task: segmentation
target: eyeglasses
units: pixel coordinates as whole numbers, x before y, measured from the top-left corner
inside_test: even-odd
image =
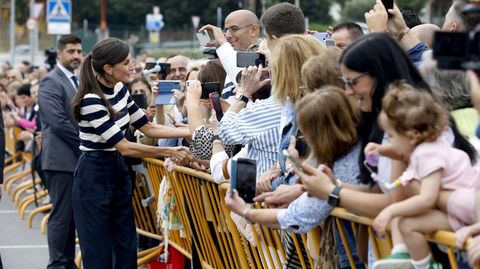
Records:
[[[225,34],[229,31],[231,31],[233,33],[239,30],[245,28],[250,27],[254,24],[251,24],[247,25],[235,25],[228,27],[227,27],[223,29],[223,33]]]
[[[369,74],[369,72],[365,72],[352,79],[348,79],[344,77],[341,77],[341,78],[345,85],[347,85],[352,88],[357,84],[359,79],[364,76],[368,74]]]

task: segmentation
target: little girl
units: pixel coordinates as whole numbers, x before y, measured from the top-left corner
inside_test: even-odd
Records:
[[[390,187],[402,184],[406,192],[410,197],[405,200],[392,204],[384,209],[375,219],[373,224],[375,229],[380,235],[384,234],[389,223],[395,218],[398,225],[392,225],[392,235],[397,228],[404,242],[396,244],[392,251],[394,258],[379,261],[374,264],[373,269],[388,268],[407,268],[441,268],[440,264],[432,261],[429,245],[424,235],[440,230],[451,230],[456,231],[462,227],[476,222],[477,218],[475,208],[475,190],[480,184],[480,172],[478,167],[472,167],[469,157],[466,153],[451,146],[441,135],[448,125],[448,113],[430,94],[416,90],[404,83],[395,83],[389,90],[382,102],[382,110],[379,118],[380,124],[389,137],[389,143],[385,145],[369,144],[365,149],[367,155],[382,154],[394,159],[400,159],[409,165],[403,173]],[[440,190],[453,190],[445,199],[439,199]]]

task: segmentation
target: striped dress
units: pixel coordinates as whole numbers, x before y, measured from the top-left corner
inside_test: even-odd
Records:
[[[148,123],[148,119],[142,110],[135,104],[130,95],[126,86],[121,83],[117,83],[113,89],[100,84],[102,90],[115,112],[115,116],[111,120],[107,107],[102,99],[98,95],[90,93],[85,95],[81,103],[81,119],[79,123],[79,136],[81,140],[80,149],[83,151],[115,151],[114,146],[124,138],[125,133],[128,128],[129,124],[138,129]]]

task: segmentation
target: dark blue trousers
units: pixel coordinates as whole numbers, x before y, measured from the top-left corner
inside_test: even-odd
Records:
[[[73,207],[84,267],[86,269],[107,269],[111,268],[120,269],[137,269],[136,254],[136,233],[134,221],[134,214],[131,200],[132,196],[132,187],[130,175],[124,158],[115,152],[97,152],[84,152],[79,159],[74,176],[73,199]]]

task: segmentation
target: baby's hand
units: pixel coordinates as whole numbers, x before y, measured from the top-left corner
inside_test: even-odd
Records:
[[[371,142],[369,142],[364,149],[364,154],[366,155],[370,155],[379,154],[378,152],[381,145],[377,143]]]
[[[478,235],[480,232],[480,223],[477,223],[472,225],[464,227],[463,227],[455,232],[455,235],[457,243],[459,247],[462,247],[465,242],[469,237]]]

